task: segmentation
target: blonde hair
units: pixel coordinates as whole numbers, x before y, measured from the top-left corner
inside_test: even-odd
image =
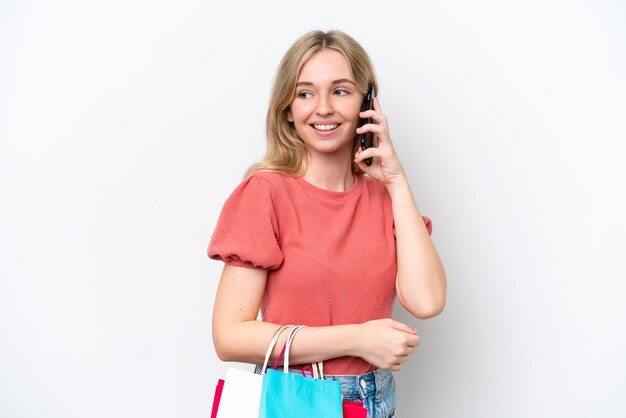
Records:
[[[335,30],[326,32],[318,30],[306,33],[299,38],[289,49],[281,61],[274,77],[272,92],[266,119],[266,133],[267,147],[264,159],[248,168],[245,174],[246,178],[257,171],[273,171],[298,176],[302,175],[306,168],[307,148],[296,132],[294,125],[287,120],[287,113],[295,95],[297,79],[302,67],[313,54],[323,48],[335,49],[344,55],[350,67],[355,84],[358,91],[365,94],[370,83],[378,93],[378,86],[373,66],[365,50],[351,37],[343,32]],[[352,161],[352,172],[356,174],[362,174],[362,170]],[[360,143],[354,140],[353,155]]]

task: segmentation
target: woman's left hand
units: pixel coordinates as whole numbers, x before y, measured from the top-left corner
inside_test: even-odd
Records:
[[[355,157],[355,161],[364,172],[370,177],[389,185],[404,178],[405,174],[402,166],[393,147],[389,133],[388,120],[382,113],[378,98],[374,98],[373,103],[373,109],[359,113],[359,118],[372,118],[375,124],[367,124],[361,127],[357,128],[356,132],[360,135],[366,132],[372,132],[374,135],[374,142],[375,146],[362,151],[360,145]],[[365,159],[373,157],[371,166],[366,166]]]

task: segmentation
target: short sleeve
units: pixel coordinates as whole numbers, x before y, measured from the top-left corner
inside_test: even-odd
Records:
[[[429,234],[430,235],[432,235],[432,222],[430,218],[426,216],[422,216],[424,222],[426,227]]]
[[[229,197],[224,205],[208,247],[208,255],[211,259],[220,260],[232,265],[254,268],[275,269],[281,265],[283,257],[279,244],[279,235],[278,224],[272,198],[272,185],[268,180],[258,176],[252,175],[242,182]]]

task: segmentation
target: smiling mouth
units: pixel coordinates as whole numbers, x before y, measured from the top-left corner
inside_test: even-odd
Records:
[[[328,132],[332,131],[336,129],[340,126],[340,124],[334,123],[332,124],[311,124],[312,127],[317,130],[321,132]]]

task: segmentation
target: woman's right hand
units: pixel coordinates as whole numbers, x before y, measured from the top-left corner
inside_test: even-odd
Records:
[[[388,318],[386,319],[372,320],[359,325],[359,336],[356,351],[357,355],[369,363],[376,367],[393,371],[398,371],[403,363],[407,361],[409,355],[413,353],[420,343],[420,339],[416,330],[403,323]]]

